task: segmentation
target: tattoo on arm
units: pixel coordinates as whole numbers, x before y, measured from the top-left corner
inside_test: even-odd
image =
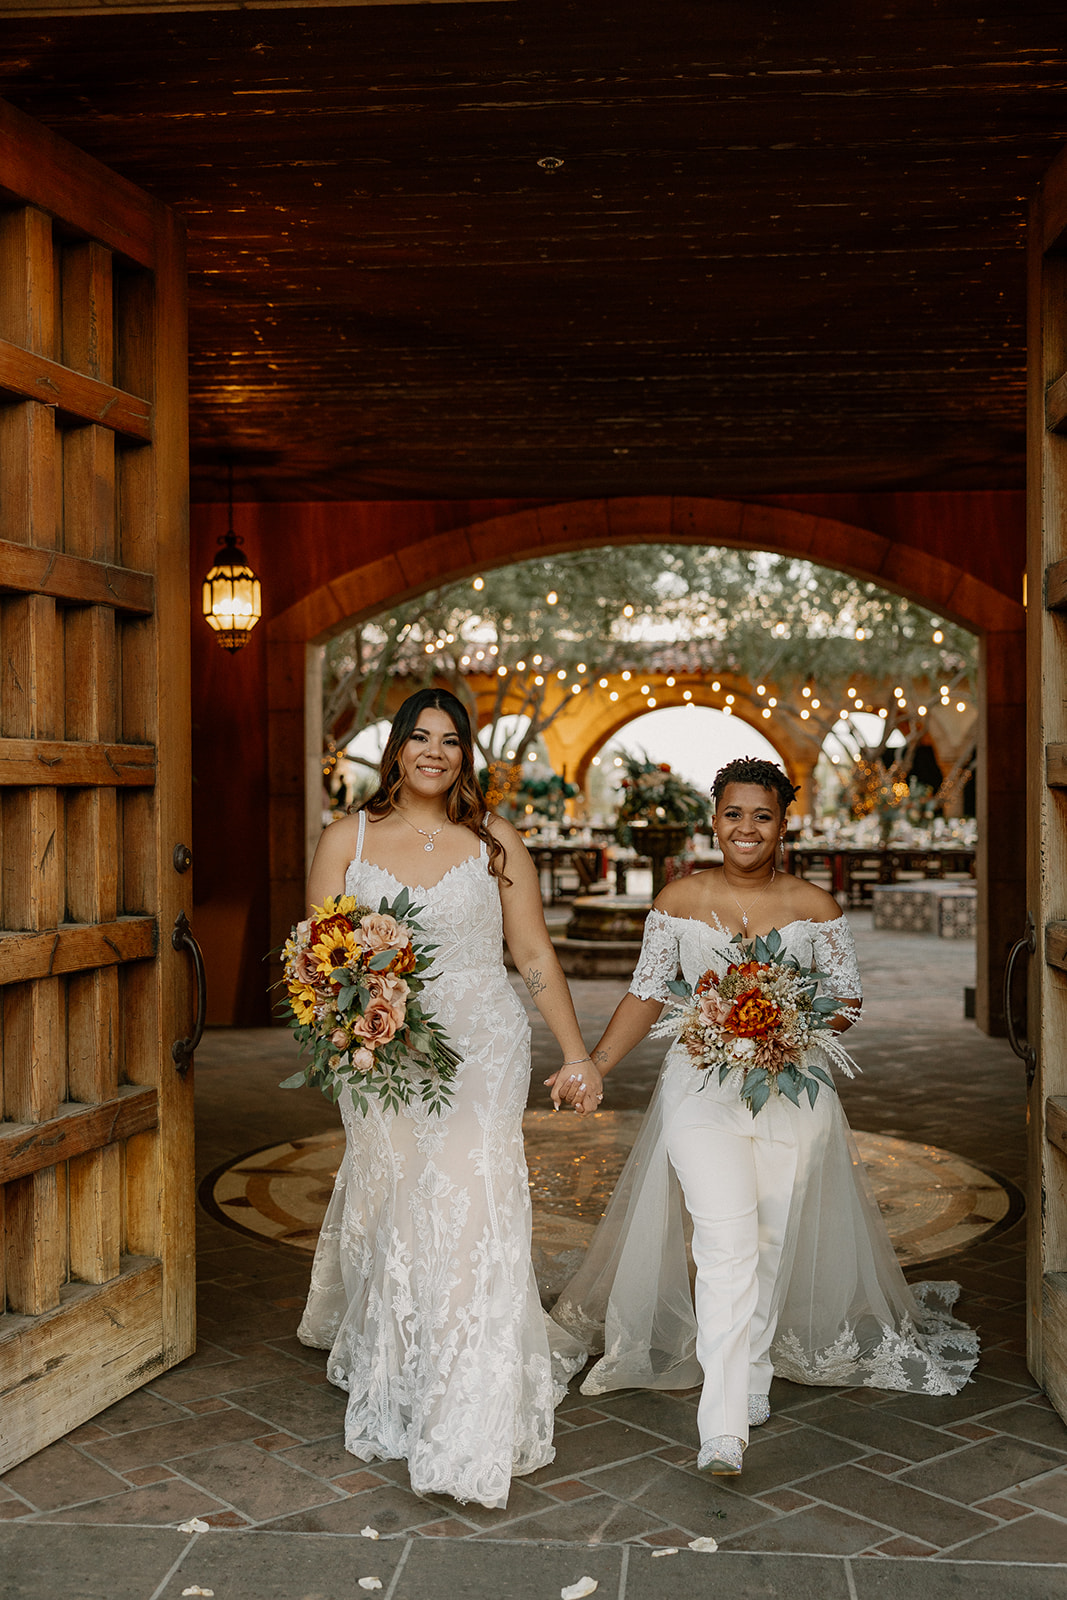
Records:
[[[593,1060],[598,1063],[605,1062],[608,1058],[608,1052],[603,1049],[599,1049],[593,1052]]]
[[[534,997],[547,987],[547,982],[538,968],[530,968],[524,979],[530,995]]]

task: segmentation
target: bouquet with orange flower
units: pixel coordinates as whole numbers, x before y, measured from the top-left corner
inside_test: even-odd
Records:
[[[747,945],[740,934],[733,939],[746,959],[730,964],[723,975],[707,970],[693,989],[680,979],[668,985],[680,1000],[652,1031],[657,1036],[676,1035],[699,1071],[718,1071],[720,1084],[733,1071],[740,1073],[739,1096],[755,1116],[775,1092],[799,1105],[802,1091],[813,1107],[821,1084],[833,1088],[833,1078],[817,1057],[822,1053],[852,1078],[857,1070],[832,1027],[833,1018],[850,1010],[838,997],[818,991],[826,976],[813,967],[804,968],[793,955],[784,954],[780,933],[774,930]]]
[[[377,912],[348,896],[330,897],[305,920],[298,923],[283,947],[285,996],[280,1005],[308,1060],[280,1087],[317,1086],[336,1102],[347,1087],[357,1108],[366,1116],[371,1094],[387,1109],[395,1110],[418,1096],[437,1115],[451,1100],[451,1086],[460,1057],[450,1045],[440,1024],[424,1011],[418,997],[436,947],[418,938],[420,910],[406,889],[391,903],[383,898]]]

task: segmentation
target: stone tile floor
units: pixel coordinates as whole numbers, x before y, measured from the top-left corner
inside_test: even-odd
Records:
[[[212,1588],[218,1600],[336,1600],[362,1593],[358,1578],[378,1577],[384,1600],[433,1600],[448,1593],[549,1598],[586,1573],[614,1600],[655,1600],[698,1592],[838,1600],[935,1600],[952,1595],[1027,1600],[1067,1593],[1067,1430],[1029,1377],[1024,1360],[1023,1222],[1014,1220],[961,1255],[915,1274],[956,1277],[964,1286],[963,1310],[984,1338],[979,1374],[961,1395],[942,1399],[774,1384],[772,1421],[754,1434],[738,1481],[706,1480],[695,1473],[695,1394],[624,1393],[591,1401],[572,1391],[558,1414],[556,1461],[515,1485],[506,1510],[492,1512],[410,1492],[402,1464],[357,1462],[341,1446],[344,1396],[325,1381],[325,1355],[300,1347],[293,1334],[309,1273],[306,1256],[249,1240],[203,1215],[199,1218],[200,1344],[194,1357],[0,1478],[0,1597],[156,1600]],[[1024,1178],[1022,1074],[1003,1042],[985,1039],[962,1015],[962,984],[971,981],[974,947],[874,931],[855,917],[868,989],[867,1017],[854,1045],[866,1073],[842,1090],[854,1126],[945,1145],[1017,1184]],[[198,1057],[199,1168],[204,1174],[234,1155],[331,1125],[335,1112],[312,1094],[277,1091],[292,1054],[287,1036],[266,1032],[213,1034]],[[641,1105],[659,1061],[655,1045],[639,1050],[611,1087],[617,1106]],[[616,980],[576,980],[574,990],[591,1041],[622,990]],[[556,1056],[537,1019],[533,1102]],[[715,1555],[691,1553],[689,1540],[710,1534],[720,1545]],[[196,1517],[209,1531],[185,1533],[177,1525]]]

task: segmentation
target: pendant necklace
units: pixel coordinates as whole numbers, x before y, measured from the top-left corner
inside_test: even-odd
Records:
[[[747,936],[749,913],[760,897],[773,883],[776,873],[772,866],[771,877],[750,903],[747,911],[741,904],[727,882],[727,887],[741,914],[742,922],[742,937]]]
[[[425,852],[432,853],[434,849],[434,839],[443,829],[446,823],[433,830],[423,829],[412,823],[397,808],[397,814],[415,831],[426,838],[427,842],[423,847]]]

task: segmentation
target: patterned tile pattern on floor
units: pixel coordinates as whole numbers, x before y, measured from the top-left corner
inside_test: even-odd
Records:
[[[237,1543],[211,1545],[202,1567],[187,1558],[164,1588],[116,1588],[115,1593],[174,1595],[247,1549],[246,1578],[226,1590],[227,1600],[254,1593],[251,1574],[270,1561],[253,1535],[268,1533],[289,1548],[318,1535],[328,1565],[343,1544],[350,1573],[437,1573],[423,1594],[443,1593],[445,1566],[420,1550],[466,1545],[473,1593],[490,1592],[501,1545],[519,1562],[542,1562],[545,1544],[583,1547],[560,1569],[567,1583],[610,1554],[608,1591],[653,1598],[676,1585],[677,1566],[654,1553],[698,1538],[712,1534],[724,1559],[717,1572],[790,1573],[789,1594],[879,1600],[945,1594],[913,1574],[960,1562],[970,1597],[1047,1595],[1051,1563],[1067,1588],[1067,1430],[1029,1376],[1024,1361],[1023,1224],[1017,1223],[923,1273],[957,1278],[963,1285],[962,1313],[979,1325],[984,1349],[977,1378],[958,1396],[945,1398],[806,1388],[775,1381],[772,1420],[754,1434],[740,1479],[711,1481],[696,1473],[696,1394],[623,1393],[591,1399],[572,1391],[559,1411],[554,1464],[516,1483],[505,1511],[412,1494],[403,1463],[361,1463],[343,1450],[344,1396],[325,1381],[325,1354],[300,1347],[294,1332],[309,1270],[308,1257],[238,1235],[204,1214],[199,1221],[200,1343],[196,1356],[0,1478],[0,1572],[10,1551],[63,1562],[96,1549],[110,1529],[118,1548],[142,1552],[146,1572],[173,1569],[177,1525],[196,1516]],[[870,1019],[866,1059],[891,1061],[895,1093],[865,1082],[861,1125],[903,1138],[927,1137],[1019,1182],[1023,1161],[1020,1089],[1003,1046],[954,1021],[923,1031],[912,1010],[902,1033],[897,1004]],[[289,1056],[288,1040],[266,1033],[214,1037],[200,1069],[201,1170],[210,1171],[235,1152],[329,1126],[335,1113],[312,1097],[275,1092]],[[580,1008],[603,1012],[611,985],[575,983]],[[954,984],[962,947],[938,941],[943,982]],[[379,1547],[359,1538],[369,1524],[383,1536]],[[50,1592],[0,1585],[4,1597]],[[907,935],[885,935],[891,955]],[[979,1092],[959,1092],[966,1075]]]

